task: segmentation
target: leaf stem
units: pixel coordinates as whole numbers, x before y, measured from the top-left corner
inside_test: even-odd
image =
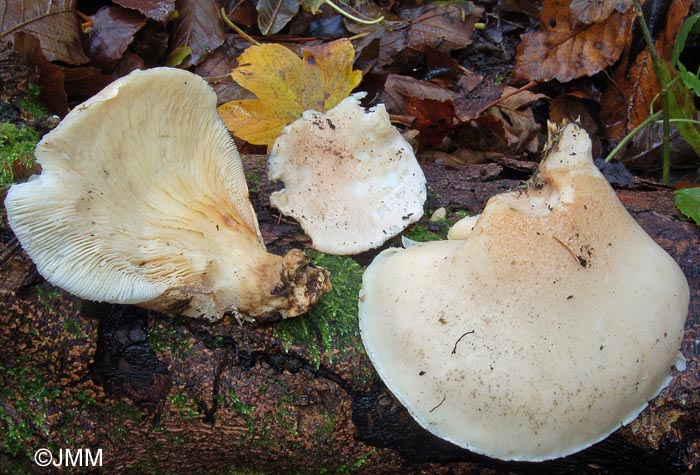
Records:
[[[372,20],[365,20],[355,16],[343,10],[335,4],[330,0],[324,0],[323,3],[329,6],[337,12],[349,19],[358,23],[366,25],[372,25],[377,24],[384,20],[384,16],[380,16],[379,18]]]
[[[670,79],[662,68],[661,61],[655,48],[653,39],[647,26],[639,0],[632,0],[634,5],[635,10],[640,28],[650,54],[654,71],[659,83],[661,102],[661,109],[663,124],[663,150],[662,154],[663,158],[662,169],[662,183],[668,186],[670,175],[670,115],[668,90]]]
[[[643,129],[650,124],[657,120],[660,115],[661,115],[661,111],[658,111],[650,116],[628,133],[606,157],[604,162],[609,162],[619,151]]]
[[[221,10],[221,14],[223,21],[239,35],[254,45],[259,46],[262,44],[255,40],[246,33],[231,21],[228,17],[224,8],[222,6]]]

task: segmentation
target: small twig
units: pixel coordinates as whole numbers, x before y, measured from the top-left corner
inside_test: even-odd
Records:
[[[455,343],[453,348],[451,354],[456,354],[457,344],[466,336],[470,334],[474,334],[475,332],[475,330],[471,330],[461,335]]]
[[[561,245],[564,249],[570,253],[570,254],[575,260],[579,265],[585,268],[586,267],[585,260],[581,260],[583,259],[575,253],[570,247],[555,236],[552,236],[553,239]]]
[[[365,20],[355,16],[343,10],[339,7],[329,0],[324,0],[323,3],[329,6],[337,12],[349,19],[358,23],[366,25],[372,25],[377,24],[384,20],[384,16],[380,16],[379,18],[372,20]]]
[[[441,401],[434,407],[429,411],[431,413],[438,408],[444,403],[446,399],[446,395],[443,395],[443,397]]]
[[[82,33],[91,33],[94,27],[94,23],[92,19],[88,16],[79,11],[76,11],[76,13],[80,18],[83,22],[81,25],[81,29]]]
[[[517,94],[530,89],[534,87],[537,83],[535,81],[531,81],[523,86],[509,93],[502,96],[483,107],[476,113],[475,117],[477,117],[491,108],[497,105],[503,101]]]
[[[222,6],[221,10],[221,14],[223,21],[239,35],[254,45],[259,46],[262,44],[255,40],[246,33],[231,21],[226,13],[224,8]]]

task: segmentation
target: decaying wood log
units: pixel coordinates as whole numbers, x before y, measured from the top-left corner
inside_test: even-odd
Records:
[[[693,295],[682,351],[687,359],[687,370],[673,373],[673,383],[631,424],[591,448],[562,459],[541,463],[506,463],[479,456],[438,439],[419,427],[379,380],[363,350],[358,333],[355,307],[362,268],[353,260],[312,254],[317,262],[332,268],[335,289],[311,315],[280,323],[238,325],[234,319],[212,324],[151,313],[132,307],[82,302],[39,279],[26,255],[15,247],[11,231],[1,228],[0,337],[0,473],[52,473],[57,468],[41,469],[32,461],[37,448],[102,450],[102,473],[371,473],[684,473],[698,471],[700,457],[700,231],[677,214],[670,190],[636,187],[618,190],[622,201],[651,236],[677,260],[689,280]],[[515,187],[526,175],[503,165],[489,164],[452,169],[433,163],[423,163],[431,189],[427,208],[447,207],[453,218],[456,211],[480,212],[489,196]],[[246,159],[252,195],[270,251],[279,253],[294,245],[309,244],[298,226],[280,217],[266,203],[273,186],[266,182],[261,158]],[[447,224],[429,223],[426,217],[419,225],[430,231],[443,232]],[[356,258],[364,266],[378,251]]]

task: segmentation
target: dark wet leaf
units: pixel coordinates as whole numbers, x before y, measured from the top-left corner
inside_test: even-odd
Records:
[[[315,18],[309,25],[308,31],[310,35],[316,38],[327,39],[338,39],[347,35],[347,31],[344,26],[344,18],[340,15],[335,15],[328,17]]]
[[[607,162],[603,159],[599,158],[594,160],[597,167],[598,167],[610,184],[626,186],[632,184],[633,175],[623,163],[619,162]]]
[[[65,78],[61,68],[51,63],[46,57],[41,47],[40,41],[32,35],[26,32],[19,32],[14,34],[14,49],[18,52],[24,63],[33,67],[37,68],[39,72],[40,100],[48,109],[52,113],[64,117],[68,112],[68,105],[67,98],[64,88],[64,82]]]
[[[220,46],[226,40],[216,1],[212,0],[178,0],[176,5],[179,16],[175,23],[172,35],[171,49],[190,47],[192,52],[188,62],[193,65],[197,65],[211,52]]]
[[[114,80],[112,75],[103,74],[98,68],[84,66],[75,68],[61,68],[65,77],[64,88],[66,95],[73,101],[77,102],[82,101],[96,94]]]
[[[371,42],[378,39],[380,43],[380,54],[371,72],[380,74],[411,67],[422,60],[424,51],[429,48],[444,52],[465,48],[473,42],[472,38],[474,23],[480,19],[484,11],[470,2],[448,5],[433,3],[416,8],[401,9],[396,20],[386,20],[376,25],[368,26],[346,22],[346,27],[354,33],[367,35],[357,42],[358,51]],[[389,68],[393,65],[394,69]]]
[[[257,4],[258,18],[258,27],[263,35],[272,35],[277,33],[298,13],[300,4],[298,0],[259,0]]]
[[[83,64],[89,61],[82,48],[80,34],[80,24],[75,9],[76,0],[9,0],[0,2],[0,29],[3,41],[11,39],[14,32],[21,31],[27,32],[39,40],[43,53],[49,61],[59,61],[69,64]]]
[[[226,42],[220,47],[206,58],[195,70],[196,73],[206,79],[216,92],[219,105],[223,103],[235,100],[240,100],[253,99],[255,96],[246,89],[238,85],[232,78],[230,73],[237,65],[237,59],[240,55],[250,44],[245,40],[236,35],[228,35]]]
[[[113,2],[125,8],[135,10],[143,14],[148,18],[165,25],[175,11],[175,0],[113,0]]]
[[[94,26],[89,36],[89,42],[87,48],[87,52],[91,59],[93,65],[106,70],[112,70],[121,59],[125,51],[134,40],[134,36],[146,23],[146,18],[140,13],[117,6],[108,6],[100,9],[91,17]]]
[[[420,99],[416,97],[409,96],[405,98],[407,113],[416,118],[412,128],[420,132],[418,138],[419,144],[434,147],[440,146],[444,138],[456,128],[455,119],[455,109],[454,104],[451,100],[441,101],[429,99]]]
[[[427,81],[423,81],[407,76],[391,74],[387,76],[381,99],[390,113],[400,115],[409,114],[406,104],[406,98],[413,98],[419,100],[427,100],[441,102],[450,101],[454,101],[459,98],[459,94]]]

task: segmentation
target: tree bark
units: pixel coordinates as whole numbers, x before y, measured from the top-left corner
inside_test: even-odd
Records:
[[[56,456],[61,449],[102,449],[102,473],[337,473],[683,473],[697,471],[700,460],[700,266],[700,236],[697,228],[680,217],[669,190],[647,186],[638,180],[617,194],[638,222],[681,266],[691,286],[691,304],[682,351],[687,359],[687,370],[673,373],[673,381],[635,421],[594,446],[571,456],[543,463],[507,463],[480,456],[436,438],[416,424],[378,378],[362,348],[356,324],[356,281],[361,269],[348,266],[347,288],[342,271],[336,271],[340,306],[344,290],[351,306],[349,323],[336,316],[316,313],[285,322],[241,325],[230,319],[213,324],[152,313],[133,307],[82,302],[42,280],[7,228],[0,230],[2,261],[0,292],[0,461],[3,473],[54,473],[56,468],[41,469],[32,461],[36,450],[46,446]],[[493,163],[454,169],[425,161],[424,168],[431,189],[427,207],[479,213],[490,196],[513,188],[528,176],[516,168]],[[265,180],[263,158],[246,158],[252,198],[271,252],[309,244],[299,226],[276,215],[266,200],[274,187]],[[377,251],[356,257],[365,266]],[[439,232],[443,226],[424,219],[421,223]],[[342,312],[348,308],[324,306],[325,313]]]

